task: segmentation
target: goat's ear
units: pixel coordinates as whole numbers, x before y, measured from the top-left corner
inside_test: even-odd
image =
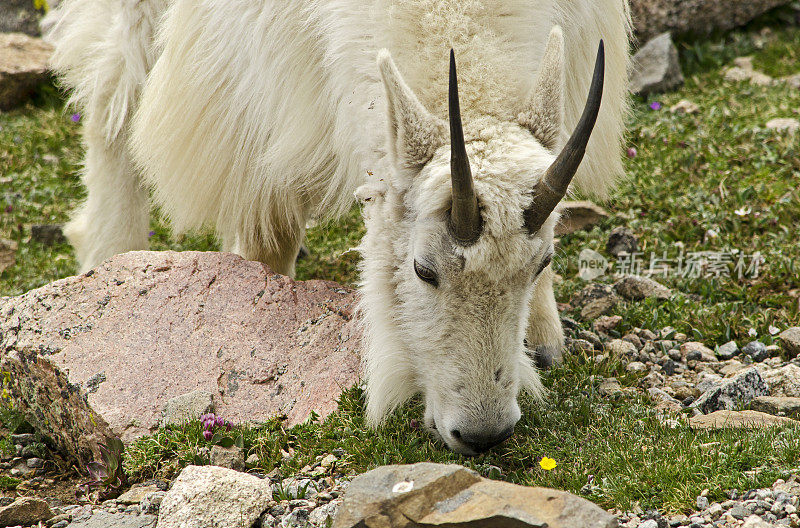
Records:
[[[389,147],[396,162],[409,169],[419,169],[432,158],[436,150],[447,141],[447,127],[443,121],[429,113],[403,79],[388,51],[384,49],[378,52],[377,60],[387,97],[387,108],[389,128]]]
[[[539,72],[532,90],[528,97],[518,118],[519,123],[529,129],[536,139],[544,146],[552,151],[558,150],[562,142],[563,135],[564,117],[565,65],[563,32],[559,26],[555,26],[551,31],[540,65]]]

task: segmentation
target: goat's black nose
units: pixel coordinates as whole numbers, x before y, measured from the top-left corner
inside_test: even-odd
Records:
[[[455,429],[451,431],[451,435],[462,442],[473,451],[479,454],[487,451],[503,442],[514,434],[514,428],[513,426],[497,434],[473,433],[468,433]]]

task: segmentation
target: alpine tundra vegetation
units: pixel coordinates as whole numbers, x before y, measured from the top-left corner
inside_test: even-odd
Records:
[[[368,418],[373,426],[414,394],[424,394],[427,424],[453,449],[466,453],[482,452],[508,437],[521,414],[516,399],[522,388],[541,396],[541,382],[524,340],[545,367],[559,361],[563,338],[552,288],[554,210],[573,178],[579,191],[604,197],[621,171],[620,147],[626,103],[629,19],[625,0],[487,0],[327,1],[65,0],[52,15],[49,37],[56,45],[55,68],[84,115],[86,200],[65,230],[85,271],[115,253],[147,248],[148,189],[177,232],[213,225],[224,249],[267,264],[274,270],[291,276],[308,220],[339,215],[350,208],[355,193],[363,202],[367,233],[361,245]]]

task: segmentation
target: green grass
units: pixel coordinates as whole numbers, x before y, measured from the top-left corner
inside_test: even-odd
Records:
[[[502,472],[491,476],[522,484],[553,487],[579,493],[605,507],[656,509],[666,512],[686,511],[703,489],[711,489],[711,499],[724,500],[727,489],[743,490],[770,485],[787,468],[795,467],[800,453],[800,427],[742,432],[729,430],[712,432],[692,431],[685,423],[673,428],[663,424],[646,398],[605,398],[596,391],[603,377],[615,376],[627,385],[634,381],[617,362],[597,363],[584,357],[572,357],[560,368],[548,374],[545,381],[551,396],[541,405],[525,400],[523,417],[512,440],[488,454],[470,458],[450,452],[414,423],[422,420],[422,406],[418,401],[407,405],[376,432],[365,427],[362,392],[353,388],[342,395],[338,411],[322,423],[310,422],[286,431],[277,419],[264,425],[232,430],[231,437],[243,435],[245,453],[259,455],[258,471],[269,472],[277,467],[282,475],[292,475],[321,456],[338,448],[345,451],[338,464],[338,472],[362,472],[380,465],[427,461],[460,463],[487,475],[497,466]],[[126,452],[126,469],[134,479],[174,476],[182,465],[201,462],[200,449],[209,444],[201,437],[202,427],[198,421],[183,427],[171,427],[134,443]],[[542,455],[555,459],[558,465],[553,471],[542,470],[537,462]],[[292,458],[281,463],[281,449],[295,452]],[[591,475],[593,484],[585,488]]]
[[[753,55],[756,68],[778,77],[800,72],[800,28],[776,27],[769,35],[759,32],[775,15],[744,30],[702,41],[679,42],[686,83],[678,92],[634,100],[629,125],[629,144],[638,154],[625,162],[628,174],[606,206],[612,216],[591,230],[563,237],[554,264],[564,280],[555,288],[558,300],[565,303],[586,284],[577,278],[577,254],[587,246],[603,253],[609,230],[617,226],[628,226],[638,236],[643,253],[674,253],[676,242],[684,244],[684,251],[761,252],[765,260],[757,278],[695,279],[674,276],[660,280],[678,292],[670,301],[622,302],[614,311],[623,317],[619,332],[638,327],[656,330],[669,325],[712,346],[733,339],[746,342],[751,327],[769,345],[769,325],[782,328],[800,324],[800,247],[796,242],[800,210],[798,138],[765,129],[766,121],[776,117],[800,117],[800,93],[781,86],[764,87],[724,81],[721,70],[739,55]],[[686,511],[703,488],[711,489],[711,499],[722,499],[727,488],[745,489],[770,484],[782,471],[795,468],[800,454],[799,430],[696,432],[683,425],[671,428],[662,424],[646,397],[601,398],[596,389],[602,377],[616,376],[628,387],[636,383],[614,362],[597,364],[582,357],[571,357],[563,367],[545,375],[551,397],[541,406],[528,402],[516,436],[495,452],[468,460],[451,452],[412,425],[421,420],[421,403],[408,404],[377,432],[365,429],[362,396],[356,388],[343,394],[338,411],[323,423],[311,422],[287,431],[279,420],[237,430],[248,454],[258,454],[260,470],[290,474],[337,448],[345,449],[342,468],[359,472],[381,464],[424,461],[458,462],[488,474],[494,465],[502,469],[501,478],[525,484],[551,486],[576,492],[586,489],[587,497],[606,507]],[[63,223],[84,194],[78,175],[82,153],[78,128],[53,92],[45,89],[34,105],[0,115],[0,237],[14,239],[18,244],[17,264],[0,274],[0,295],[15,295],[76,272],[72,249],[65,244],[48,247],[30,240],[32,224]],[[309,229],[307,242],[312,254],[297,265],[299,279],[322,278],[355,284],[358,255],[351,251],[364,232],[356,207],[344,219]],[[186,463],[205,463],[201,424],[194,422],[186,426],[163,429],[129,447],[125,465],[133,479],[173,475]],[[214,250],[219,247],[209,231],[174,238],[156,210],[152,217],[151,249]],[[667,109],[682,99],[692,100],[701,110],[695,115],[672,114]],[[548,473],[537,466],[541,455],[556,459],[558,466]],[[281,451],[292,447],[296,455],[281,463]],[[663,110],[650,110],[649,102],[661,101]],[[574,308],[564,314],[580,319]],[[579,321],[587,329],[592,321]]]

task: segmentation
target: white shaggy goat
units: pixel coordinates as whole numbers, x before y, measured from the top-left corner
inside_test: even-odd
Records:
[[[426,422],[452,449],[469,454],[484,451],[509,436],[521,414],[516,400],[521,389],[541,395],[540,379],[524,342],[537,351],[543,365],[559,359],[563,338],[552,289],[554,209],[573,177],[577,190],[602,197],[622,170],[619,155],[626,96],[629,22],[626,0],[64,0],[54,15],[49,38],[56,43],[55,67],[84,114],[88,198],[66,229],[85,270],[115,253],[147,247],[148,188],[177,231],[205,225],[214,226],[225,250],[267,263],[275,271],[291,275],[308,219],[335,216],[351,207],[354,192],[363,203],[367,234],[361,245],[368,417],[373,425],[412,395],[422,393],[426,404]],[[452,60],[448,77],[448,54],[452,48],[459,64],[457,78]]]

